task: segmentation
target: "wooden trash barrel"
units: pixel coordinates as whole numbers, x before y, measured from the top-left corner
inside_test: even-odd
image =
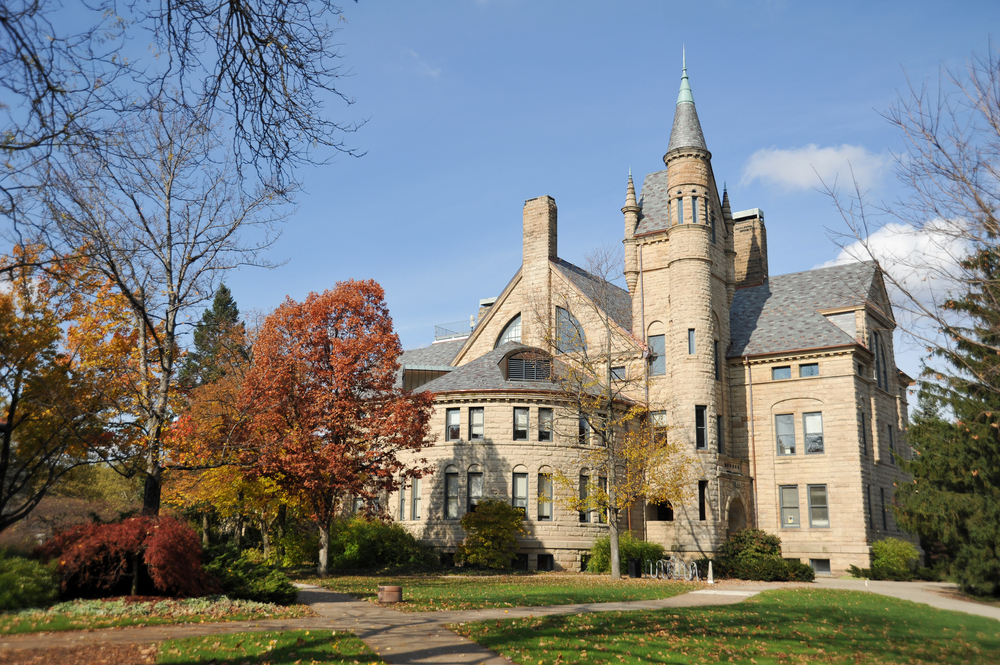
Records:
[[[393,603],[402,602],[402,586],[378,586],[378,603]]]

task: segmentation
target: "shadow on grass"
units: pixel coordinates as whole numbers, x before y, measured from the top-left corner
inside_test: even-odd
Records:
[[[384,662],[366,647],[363,642],[353,635],[346,632],[288,631],[287,632],[243,633],[168,641],[161,644],[158,663],[174,665],[203,665],[210,662],[214,665],[240,665],[252,659],[256,662],[266,662],[272,665],[290,665],[313,662],[334,663],[379,663]]]

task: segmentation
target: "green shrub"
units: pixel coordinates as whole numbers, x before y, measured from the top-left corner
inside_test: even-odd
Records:
[[[714,562],[713,571],[717,576],[756,581],[811,581],[815,579],[815,573],[811,567],[798,561],[787,561],[781,557],[781,542],[779,537],[759,529],[742,529],[732,534],[719,548],[719,556]]]
[[[886,538],[872,544],[872,563],[871,568],[859,568],[852,565],[848,567],[848,572],[855,577],[877,580],[902,581],[911,581],[917,576],[917,563],[919,552],[911,543],[897,538]]]
[[[0,553],[0,611],[7,611],[38,607],[47,607],[57,598],[59,589],[55,563],[48,565],[21,557]]]
[[[752,561],[762,558],[781,558],[780,538],[759,529],[748,528],[739,530],[729,536],[727,540],[720,546],[718,560],[731,563]]]
[[[784,561],[788,570],[788,581],[795,581],[810,582],[815,580],[815,572],[811,566],[798,561]]]
[[[475,511],[466,513],[461,520],[462,527],[466,532],[466,538],[455,554],[455,561],[460,564],[495,569],[510,569],[516,557],[517,535],[525,533],[523,512],[505,501],[496,499],[487,499],[479,502]]]
[[[437,552],[432,548],[419,542],[397,522],[388,523],[361,517],[342,520],[335,520],[331,527],[330,548],[328,564],[331,569],[340,570],[384,569],[389,568],[435,568],[439,566]]]
[[[214,577],[228,598],[284,605],[293,604],[296,600],[298,591],[284,573],[270,568],[262,564],[262,554],[256,550],[248,550],[240,554],[233,549],[216,548],[210,553],[216,556],[203,568]]]
[[[640,558],[644,571],[646,560],[657,561],[665,557],[665,547],[656,543],[636,539],[627,531],[619,534],[620,574],[627,574],[629,558]],[[590,551],[590,557],[587,567],[588,572],[611,573],[610,542],[610,536],[602,536],[596,540]]]

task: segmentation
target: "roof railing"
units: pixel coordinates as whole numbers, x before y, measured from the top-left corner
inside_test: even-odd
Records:
[[[435,341],[441,341],[468,337],[471,333],[471,329],[468,321],[459,321],[457,322],[435,325],[435,333],[434,337]]]

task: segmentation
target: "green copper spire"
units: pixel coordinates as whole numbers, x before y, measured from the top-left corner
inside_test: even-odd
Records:
[[[682,46],[682,76],[677,104],[680,104],[686,102],[694,103],[693,96],[690,86],[686,66],[686,55],[685,50]]]
[[[682,52],[682,77],[668,149],[668,152],[677,148],[692,148],[707,149],[695,106],[686,68],[686,53]]]

